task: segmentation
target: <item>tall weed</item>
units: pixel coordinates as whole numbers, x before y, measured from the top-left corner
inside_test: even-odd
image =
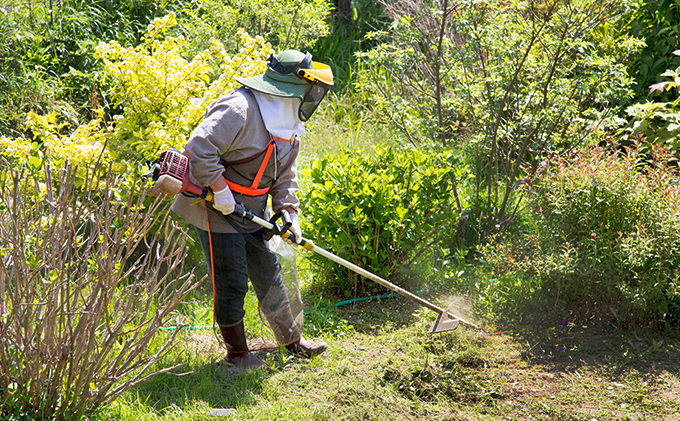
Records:
[[[17,136],[21,134],[25,114],[31,110],[46,112],[54,108],[58,101],[59,96],[63,93],[63,85],[57,80],[51,79],[44,64],[34,66],[33,59],[47,55],[46,47],[42,46],[43,38],[21,23],[20,18],[13,14],[0,12],[0,134]]]

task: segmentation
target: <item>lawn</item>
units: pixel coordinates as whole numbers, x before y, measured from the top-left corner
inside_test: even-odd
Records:
[[[186,330],[180,349],[172,358],[188,364],[175,373],[161,375],[131,391],[99,415],[105,419],[154,420],[216,419],[205,414],[212,408],[235,409],[226,419],[241,420],[506,420],[680,420],[680,339],[655,337],[643,329],[620,331],[603,326],[574,326],[566,318],[545,320],[528,314],[523,321],[497,328],[502,332],[485,332],[461,325],[456,331],[431,335],[426,332],[435,315],[400,297],[390,299],[367,301],[326,310],[343,323],[337,334],[324,335],[330,346],[327,352],[309,361],[272,349],[258,351],[259,356],[267,361],[267,369],[251,372],[240,372],[221,363],[225,353],[211,330]]]

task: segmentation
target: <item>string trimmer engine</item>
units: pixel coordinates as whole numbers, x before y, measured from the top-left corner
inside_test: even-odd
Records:
[[[149,172],[145,177],[149,177],[154,181],[154,185],[147,192],[148,196],[155,197],[162,193],[171,197],[186,191],[204,197],[207,191],[192,183],[189,177],[189,158],[174,148],[161,153],[158,159],[152,162],[147,161],[149,168]]]

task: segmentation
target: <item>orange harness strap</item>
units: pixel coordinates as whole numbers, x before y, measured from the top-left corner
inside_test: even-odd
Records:
[[[243,186],[224,178],[231,191],[249,196],[258,196],[263,195],[269,192],[271,186],[263,188],[257,188],[266,169],[272,154],[276,146],[276,141],[279,140],[287,142],[293,141],[291,139],[285,139],[278,137],[271,140],[266,148],[251,158],[248,158],[240,161],[223,163],[227,165],[246,162],[257,157],[265,150],[265,155],[251,186]]]

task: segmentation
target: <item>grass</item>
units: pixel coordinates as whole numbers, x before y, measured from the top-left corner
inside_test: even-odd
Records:
[[[306,132],[302,140],[301,151],[298,161],[299,168],[309,168],[313,160],[328,153],[338,152],[347,148],[354,149],[371,150],[372,145],[396,142],[399,135],[387,126],[376,121],[374,114],[362,106],[362,100],[358,98],[356,93],[347,93],[337,94],[331,91],[326,99],[322,102],[312,118],[306,124]],[[304,179],[299,180],[304,183]]]
[[[463,327],[451,332],[434,335],[425,333],[435,315],[400,297],[392,299],[368,301],[332,309],[329,313],[345,321],[335,332],[327,331],[323,336],[330,346],[327,352],[311,360],[300,359],[276,348],[259,352],[269,369],[243,373],[220,364],[225,352],[211,331],[186,331],[179,349],[165,364],[183,361],[188,364],[176,373],[161,375],[141,385],[98,414],[97,419],[138,420],[184,420],[213,419],[205,413],[211,408],[233,408],[232,420],[505,420],[509,419],[570,420],[680,420],[680,339],[655,337],[642,330],[621,332],[603,328],[574,326],[564,320],[526,321],[521,325],[503,327],[513,333],[480,336],[480,331]]]

